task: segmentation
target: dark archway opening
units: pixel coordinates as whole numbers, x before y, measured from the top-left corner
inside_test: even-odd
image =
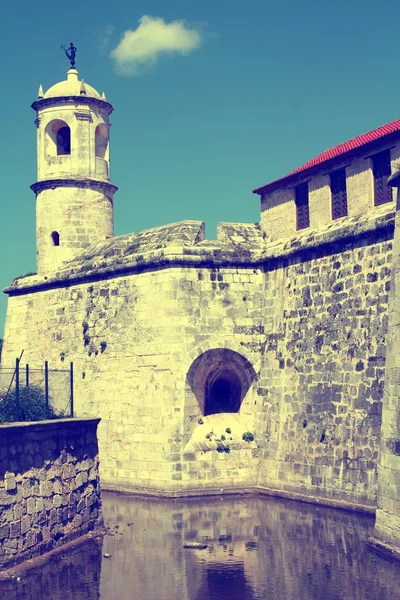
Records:
[[[239,411],[241,403],[242,387],[239,378],[234,371],[226,371],[222,373],[218,373],[216,377],[210,376],[206,385],[205,402],[204,412],[205,416],[218,413],[235,413]]]
[[[254,369],[245,357],[235,351],[225,348],[215,348],[204,352],[194,360],[187,374],[187,381],[197,400],[201,413],[205,416],[221,413],[238,413],[241,409],[242,402],[256,376]]]
[[[59,128],[56,134],[57,155],[67,155],[71,153],[71,140],[70,129],[67,125]]]
[[[57,231],[53,231],[51,234],[51,236],[53,243],[54,246],[59,246],[60,244],[60,236],[58,232]]]

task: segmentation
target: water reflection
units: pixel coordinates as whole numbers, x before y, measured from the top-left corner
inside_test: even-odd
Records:
[[[60,556],[40,567],[33,568],[25,573],[20,573],[20,580],[14,579],[7,582],[0,583],[0,600],[99,600],[99,592],[103,539],[95,539],[77,547],[73,552],[64,553]]]
[[[160,501],[106,493],[103,498],[104,513],[110,531],[104,539],[103,547],[92,545],[91,550],[42,569],[41,575],[29,575],[18,583],[8,584],[7,592],[0,584],[0,598],[14,600],[47,598],[69,600],[140,600],[250,600],[359,600],[400,598],[400,564],[386,561],[369,550],[365,543],[373,528],[373,519],[340,511],[270,498],[245,497]],[[183,549],[183,543],[206,540],[207,550]],[[110,553],[113,557],[102,560],[100,577],[101,553]],[[27,589],[21,596],[22,583]]]

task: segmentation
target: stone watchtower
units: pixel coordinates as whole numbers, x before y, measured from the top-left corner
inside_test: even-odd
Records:
[[[94,88],[78,79],[78,71],[71,67],[67,74],[67,79],[54,85],[45,94],[40,86],[37,100],[31,106],[36,111],[38,174],[38,180],[30,187],[36,195],[36,227],[37,271],[42,274],[56,270],[62,262],[72,258],[91,243],[104,240],[113,237],[113,195],[117,189],[110,181],[109,140],[109,116],[114,108]]]

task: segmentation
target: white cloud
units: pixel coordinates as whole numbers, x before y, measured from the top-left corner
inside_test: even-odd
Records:
[[[139,19],[139,26],[134,30],[128,30],[124,32],[117,47],[111,52],[111,56],[114,60],[118,71],[123,74],[133,75],[137,74],[141,67],[148,67],[155,64],[160,55],[177,53],[185,55],[200,47],[201,39],[199,31],[188,28],[182,20],[177,20],[167,23],[162,18],[145,15]]]

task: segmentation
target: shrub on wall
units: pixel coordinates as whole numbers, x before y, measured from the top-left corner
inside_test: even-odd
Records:
[[[19,421],[40,421],[48,419],[54,419],[58,417],[51,406],[46,407],[45,395],[44,390],[38,386],[20,387],[19,400]],[[0,423],[15,422],[16,410],[16,389],[9,391],[7,398],[3,399],[7,391],[0,392]]]

